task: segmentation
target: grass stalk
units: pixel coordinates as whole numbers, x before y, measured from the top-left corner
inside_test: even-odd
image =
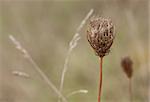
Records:
[[[26,49],[20,44],[20,42],[15,39],[16,38],[11,35],[9,35],[9,38],[15,46],[21,53],[22,51],[22,53],[25,59],[26,58],[33,66],[33,67],[40,75],[52,90],[60,97],[61,97],[63,102],[68,102],[66,99],[56,87],[46,75],[41,69],[38,65],[33,59]]]
[[[132,97],[133,99],[132,94],[132,78],[129,78],[129,101],[132,102]]]
[[[63,68],[61,78],[59,90],[61,93],[63,90],[64,83],[65,77],[65,75],[68,69],[68,66],[69,58],[71,54],[71,53],[76,46],[77,46],[78,42],[80,39],[81,38],[79,33],[82,28],[85,24],[86,22],[93,13],[94,11],[95,10],[91,9],[81,23],[77,29],[77,30],[69,44],[69,47],[66,58],[65,59],[64,67]],[[58,102],[61,102],[61,97],[58,97]]]

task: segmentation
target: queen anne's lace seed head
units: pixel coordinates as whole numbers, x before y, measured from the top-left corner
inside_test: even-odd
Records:
[[[115,36],[114,33],[115,33],[114,30],[114,26],[111,20],[112,19],[107,19],[99,17],[95,17],[91,19],[90,22],[89,27],[87,31],[87,37],[88,41],[94,50],[95,50],[97,56],[98,55],[100,57],[102,57],[109,53],[110,52],[110,48],[113,42]]]
[[[123,69],[123,70],[129,79],[130,77],[131,79],[133,72],[132,63],[133,65],[133,63],[131,59],[129,58],[131,57],[126,56],[128,57],[124,57],[121,61],[121,65]]]

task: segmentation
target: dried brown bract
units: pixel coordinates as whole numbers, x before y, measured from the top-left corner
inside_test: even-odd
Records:
[[[89,27],[87,31],[87,37],[88,41],[94,50],[95,50],[97,56],[98,55],[99,57],[103,57],[110,52],[110,48],[113,42],[115,36],[114,33],[115,33],[114,30],[114,26],[111,20],[111,19],[104,18],[100,17],[95,17],[91,19],[90,22]]]
[[[126,56],[128,57],[124,57],[121,62],[121,65],[128,78],[131,78],[133,73],[132,63],[133,65],[133,63],[131,59],[129,58],[131,57]]]

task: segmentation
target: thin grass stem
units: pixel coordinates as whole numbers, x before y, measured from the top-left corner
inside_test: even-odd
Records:
[[[93,13],[94,11],[95,10],[91,9],[81,23],[77,29],[77,30],[69,44],[69,48],[66,56],[63,68],[61,78],[59,90],[61,93],[63,90],[64,83],[65,77],[65,75],[68,69],[68,66],[69,58],[71,54],[71,53],[76,46],[77,46],[78,42],[79,41],[81,37],[79,33],[82,28],[85,24],[86,22]],[[61,97],[58,97],[58,102],[61,102]]]
[[[48,85],[58,96],[62,98],[63,102],[68,102],[66,99],[56,87],[46,75],[41,69],[38,65],[33,59],[26,49],[21,45],[19,41],[16,40],[14,36],[10,35],[9,34],[9,38],[15,46],[21,53],[22,51],[22,53],[25,59],[26,58],[33,66],[33,67],[40,75]]]
[[[132,94],[132,78],[129,78],[129,101],[132,102],[132,97],[133,99]]]

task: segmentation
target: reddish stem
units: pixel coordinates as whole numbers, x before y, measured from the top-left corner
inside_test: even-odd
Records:
[[[129,78],[129,93],[130,97],[129,95],[130,99],[130,102],[132,102],[132,80],[133,79]]]
[[[100,57],[100,75],[99,88],[98,101],[99,102],[100,102],[101,98],[101,94],[102,86],[102,69],[103,57]]]

